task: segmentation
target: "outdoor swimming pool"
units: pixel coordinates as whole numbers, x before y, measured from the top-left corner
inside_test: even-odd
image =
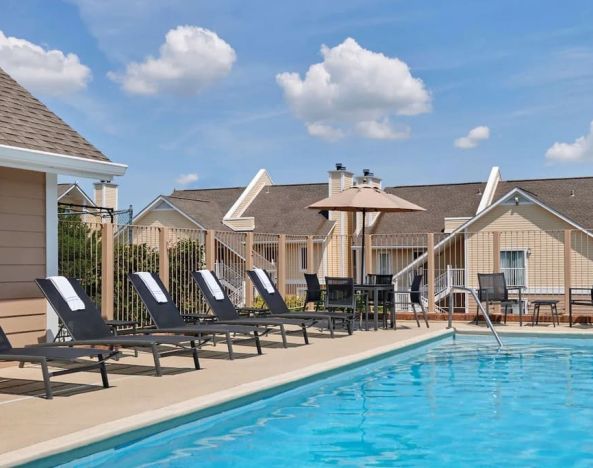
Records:
[[[141,440],[74,461],[64,466],[128,466],[151,465],[184,466],[317,466],[327,464],[366,466],[486,466],[589,466],[593,460],[593,341],[584,339],[505,338],[505,349],[499,351],[490,336],[482,338],[458,336],[381,360],[215,416],[195,421]]]

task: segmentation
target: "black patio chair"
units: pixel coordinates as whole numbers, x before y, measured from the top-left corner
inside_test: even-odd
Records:
[[[305,273],[304,275],[307,287],[306,294],[303,306],[303,311],[305,311],[309,303],[315,303],[315,310],[318,311],[320,307],[324,300],[324,295],[325,291],[322,289],[317,273]]]
[[[380,290],[378,293],[378,299],[379,305],[381,305],[383,309],[383,319],[384,327],[387,327],[387,309],[391,310],[392,317],[392,321],[394,321],[395,314],[394,305],[394,295],[392,291],[386,291]],[[367,283],[370,284],[389,285],[393,283],[393,274],[367,274]],[[368,302],[373,299],[367,295],[366,300],[367,301],[366,306],[368,309]]]
[[[157,273],[150,273],[166,299],[165,303],[161,303],[156,300],[140,276],[131,272],[128,277],[133,286],[147,310],[157,330],[162,333],[193,335],[200,338],[211,335],[225,335],[229,357],[233,361],[234,355],[232,335],[236,334],[254,336],[257,352],[260,356],[262,352],[259,336],[267,331],[254,326],[207,323],[198,323],[192,324],[186,323],[181,314]]]
[[[584,306],[589,307],[593,307],[593,288],[574,287],[569,289],[569,326],[572,327],[573,323],[573,305]],[[584,295],[588,296],[584,299],[578,299],[574,296],[582,296]]]
[[[419,274],[415,274],[412,280],[412,282],[409,290],[398,290],[394,291],[394,294],[409,294],[409,302],[412,308],[416,322],[418,327],[420,327],[420,323],[416,307],[419,307],[423,315],[424,320],[428,329],[429,325],[426,309],[422,301],[421,294],[421,287],[422,283],[423,275]],[[394,304],[399,304],[396,299],[394,299]],[[408,302],[400,302],[406,304]]]
[[[51,377],[69,374],[98,368],[101,375],[103,387],[108,388],[109,384],[105,361],[116,354],[118,352],[97,349],[85,348],[76,348],[36,347],[14,348],[2,328],[0,326],[0,361],[10,362],[19,362],[21,365],[27,362],[39,364],[41,368],[45,389],[45,395],[46,399],[53,399],[53,394],[50,381]],[[80,364],[75,367],[49,372],[49,364],[55,361],[60,362],[75,363]],[[97,358],[99,362],[77,363],[79,358]]]
[[[273,291],[269,292],[260,279],[256,271],[252,270],[247,272],[253,284],[269,309],[269,316],[287,317],[305,320],[310,320],[310,326],[320,322],[326,322],[332,338],[334,337],[334,331],[336,322],[342,323],[348,331],[348,334],[352,334],[352,317],[348,314],[336,312],[321,311],[315,312],[293,311],[289,309],[281,295],[274,284],[270,281]]]
[[[221,291],[223,295],[223,299],[216,299],[210,289],[206,280],[201,271],[193,271],[192,276],[198,285],[207,302],[217,319],[215,323],[219,323],[243,325],[262,326],[266,328],[271,327],[278,327],[282,336],[283,346],[287,347],[286,331],[283,325],[293,325],[301,327],[305,344],[308,344],[307,325],[307,321],[300,319],[294,319],[283,317],[241,317],[226,293],[225,289],[214,272],[210,272]]]
[[[106,324],[96,306],[76,279],[66,278],[78,296],[84,304],[84,309],[73,311],[50,279],[39,279],[35,281],[62,322],[72,338],[72,341],[45,343],[35,346],[49,347],[92,346],[107,346],[111,349],[118,348],[149,349],[153,356],[155,371],[156,376],[161,376],[160,356],[187,351],[191,349],[195,369],[200,369],[198,351],[195,345],[195,337],[189,336],[173,336],[153,335],[156,331],[143,330],[142,335],[114,335],[113,331]],[[167,347],[163,352],[158,348],[162,346]]]
[[[486,309],[488,312],[490,304],[498,304],[504,308],[504,322],[506,325],[508,311],[513,305],[518,304],[520,324],[522,327],[523,310],[523,306],[521,294],[523,287],[519,286],[513,287],[507,287],[506,280],[504,273],[487,273],[489,274],[478,273],[478,281],[479,285],[478,296],[479,300],[486,303]],[[509,291],[518,291],[518,299],[509,298]],[[479,320],[479,311],[477,307],[475,321],[477,325]]]

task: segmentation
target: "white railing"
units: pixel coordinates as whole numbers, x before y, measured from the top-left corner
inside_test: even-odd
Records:
[[[230,300],[236,305],[243,305],[244,303],[245,292],[244,277],[240,266],[234,266],[219,262],[215,262],[215,272],[222,284],[226,288]]]

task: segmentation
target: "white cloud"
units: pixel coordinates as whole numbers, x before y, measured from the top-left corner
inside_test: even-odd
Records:
[[[382,120],[384,121],[361,121],[356,124],[356,129],[359,134],[367,138],[374,139],[385,139],[392,140],[409,138],[411,132],[408,127],[399,130],[393,127],[387,119]]]
[[[341,129],[333,127],[332,126],[317,122],[306,124],[306,126],[309,134],[331,142],[336,141],[344,137],[344,133]]]
[[[91,78],[91,72],[88,67],[80,63],[79,57],[72,53],[64,54],[61,50],[47,49],[23,39],[7,36],[0,30],[0,66],[16,80],[32,92],[52,96],[66,95],[86,88],[88,82]]]
[[[486,126],[479,126],[470,130],[466,136],[458,138],[454,141],[454,146],[458,148],[465,149],[471,149],[477,147],[481,141],[489,139],[490,135],[490,129]]]
[[[199,177],[198,178],[198,174],[194,173],[189,173],[187,174],[183,174],[179,176],[176,180],[177,183],[183,186],[185,186],[193,183],[197,181]]]
[[[589,132],[587,135],[578,138],[572,143],[566,143],[556,142],[546,151],[546,159],[566,162],[573,161],[593,160],[593,122],[591,122]]]
[[[191,95],[199,93],[205,87],[225,77],[230,71],[236,59],[236,54],[233,48],[215,33],[203,28],[192,26],[180,26],[167,32],[164,43],[160,46],[158,58],[150,56],[140,63],[134,62],[127,64],[125,73],[121,74],[111,72],[107,75],[113,80],[121,83],[124,90],[132,94],[153,95],[163,91],[183,95]]]
[[[333,127],[340,126],[353,126],[361,136],[372,138],[394,138],[399,132],[389,129],[388,117],[392,115],[415,115],[431,111],[431,97],[422,80],[413,77],[407,64],[399,59],[386,56],[363,48],[353,38],[349,38],[334,48],[322,46],[321,51],[323,61],[310,66],[304,78],[297,73],[284,72],[276,76],[277,83],[283,90],[285,98],[295,115],[304,121],[307,128],[320,125]]]

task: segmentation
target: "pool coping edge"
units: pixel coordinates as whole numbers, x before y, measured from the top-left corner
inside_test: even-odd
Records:
[[[205,417],[212,414],[198,414],[208,412],[214,414],[250,403],[243,401],[247,399],[255,400],[276,394],[325,377],[333,373],[345,371],[394,354],[398,354],[452,336],[457,332],[453,329],[444,329],[354,354],[311,365],[300,369],[235,386],[225,390],[187,400],[122,418],[31,445],[2,454],[1,467],[24,465],[39,462],[44,466],[52,466],[49,459],[62,456],[67,457],[68,452],[77,452],[85,447],[107,442],[112,439],[139,431],[147,431],[161,424],[195,416],[196,418]]]

